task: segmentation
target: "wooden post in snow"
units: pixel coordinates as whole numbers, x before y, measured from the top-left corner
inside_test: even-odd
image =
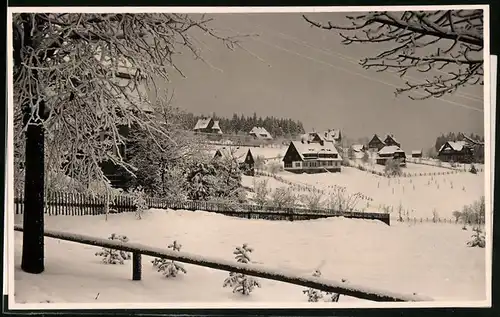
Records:
[[[137,252],[133,252],[132,261],[133,261],[132,270],[133,268],[132,280],[137,281],[141,280],[142,270],[141,257],[141,253]]]

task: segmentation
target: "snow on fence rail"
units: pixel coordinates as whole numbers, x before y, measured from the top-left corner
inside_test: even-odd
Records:
[[[402,294],[369,288],[352,284],[348,282],[342,282],[334,281],[319,277],[313,277],[288,270],[267,268],[261,265],[253,264],[235,263],[231,261],[207,257],[203,257],[184,252],[167,250],[148,246],[136,243],[128,243],[84,235],[63,232],[51,230],[45,230],[44,236],[83,244],[132,252],[132,280],[141,280],[142,276],[142,255],[164,258],[180,262],[224,271],[240,273],[248,275],[311,288],[323,291],[336,293],[361,299],[380,302],[415,302],[434,301],[429,297],[414,294]],[[15,224],[14,230],[22,232],[24,227]]]
[[[145,197],[149,208],[198,211],[206,211],[236,217],[250,219],[279,220],[286,220],[290,221],[315,219],[333,217],[339,217],[374,220],[379,220],[390,226],[390,218],[388,213],[348,212],[329,210],[325,209],[315,210],[300,208],[280,208],[272,206],[260,206],[248,204],[229,204],[217,202],[201,201],[176,201],[160,198]],[[104,195],[89,195],[78,193],[53,192],[46,195],[45,202],[45,213],[49,215],[83,216],[92,215],[100,215],[104,213],[106,198]],[[126,195],[120,195],[109,198],[110,213],[135,212],[136,208],[133,202],[133,198]],[[16,194],[15,203],[15,214],[21,214],[24,212],[24,198],[21,192]]]

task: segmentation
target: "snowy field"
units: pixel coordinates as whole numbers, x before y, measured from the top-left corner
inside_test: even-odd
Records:
[[[151,210],[140,221],[131,213],[111,215],[107,222],[103,216],[84,216],[80,217],[54,216],[46,218],[46,228],[107,238],[111,233],[127,235],[131,241],[157,247],[164,247],[176,240],[182,244],[182,251],[233,261],[233,249],[247,242],[253,248],[252,261],[269,267],[297,270],[306,275],[319,268],[325,278],[339,280],[343,278],[355,284],[404,293],[417,293],[445,301],[485,301],[485,249],[466,247],[471,231],[464,231],[454,225],[429,223],[416,226],[400,223],[389,226],[377,221],[337,218],[291,222],[242,219],[202,212]],[[22,234],[15,232],[15,299],[17,303],[49,302],[54,303],[151,303],[155,302],[172,303],[204,302],[241,304],[265,302],[302,303],[307,302],[303,287],[261,279],[262,288],[256,289],[248,296],[233,294],[231,288],[223,288],[222,283],[229,273],[186,264],[187,274],[168,279],[153,269],[149,257],[143,257],[143,281],[131,281],[131,261],[123,265],[105,265],[94,255],[100,248],[46,238],[46,271],[39,275],[24,274],[20,269]],[[341,296],[339,303],[357,304],[360,300]],[[20,216],[15,223],[23,221]]]
[[[449,173],[454,172],[453,170],[446,168],[435,166],[420,164],[407,162],[406,166],[401,168],[402,173],[404,173],[410,176],[420,176],[420,174],[430,174],[445,173]],[[384,173],[385,171],[385,165],[364,163],[360,160],[351,160],[351,163],[356,167],[360,165],[368,169],[369,170],[373,170]]]
[[[439,217],[449,219],[453,218],[452,211],[461,211],[464,205],[471,204],[485,194],[484,183],[484,173],[472,174],[468,172],[448,175],[426,176],[406,178],[388,178],[375,175],[351,167],[342,167],[342,173],[296,174],[288,172],[282,172],[277,174],[285,179],[298,184],[307,184],[326,191],[333,186],[345,186],[348,193],[353,194],[359,192],[373,199],[371,202],[359,201],[357,208],[367,211],[379,211],[384,206],[391,207],[395,214],[401,204],[403,210],[408,210],[410,218],[432,218],[435,209]],[[271,182],[267,185],[280,187],[286,185],[277,181]]]

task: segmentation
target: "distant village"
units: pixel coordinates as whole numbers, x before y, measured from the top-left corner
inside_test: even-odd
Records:
[[[393,134],[388,133],[383,136],[375,133],[367,144],[352,144],[346,147],[342,147],[342,132],[338,129],[329,129],[323,132],[309,132],[300,136],[298,140],[290,140],[286,142],[287,148],[283,155],[282,161],[284,170],[289,172],[302,173],[341,172],[343,158],[349,155],[359,159],[366,155],[379,165],[386,165],[388,160],[398,161],[401,167],[406,167],[407,156],[416,159],[422,158],[424,154],[422,149],[413,149],[409,153],[403,150],[401,144]],[[248,133],[248,137],[262,142],[243,148],[246,144],[239,144],[230,140],[224,140],[222,131],[218,121],[211,118],[203,118],[198,120],[193,129],[194,133],[220,136],[218,139],[220,147],[215,151],[214,157],[232,157],[236,159],[247,175],[254,175],[255,155],[252,151],[251,146],[262,146],[274,144],[272,135],[263,127],[254,126]],[[437,159],[444,162],[465,163],[472,163],[474,151],[484,147],[484,143],[462,134],[461,140],[447,141],[437,150]]]

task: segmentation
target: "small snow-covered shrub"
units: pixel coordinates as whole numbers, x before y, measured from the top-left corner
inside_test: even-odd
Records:
[[[270,190],[267,185],[268,184],[268,180],[264,180],[260,181],[254,180],[254,200],[257,205],[261,207],[262,207],[267,204],[268,200],[268,196],[270,192]]]
[[[271,202],[274,207],[281,208],[292,208],[296,206],[297,198],[290,188],[284,187],[279,187],[281,188],[277,188],[272,192],[271,197]]]
[[[124,260],[130,260],[130,253],[124,251],[107,248],[102,248],[102,251],[96,253],[95,256],[101,256],[103,264],[124,264]],[[110,240],[117,240],[123,242],[128,242],[128,238],[126,236],[120,235],[113,233],[107,238]]]
[[[362,196],[362,193],[348,194],[345,187],[336,187],[330,194],[328,199],[326,203],[328,209],[338,211],[350,212],[354,211],[358,203]]]
[[[470,247],[474,247],[485,248],[485,237],[482,231],[479,227],[477,227],[473,229],[474,232],[472,236],[471,235],[472,240],[466,243]]]
[[[323,195],[321,192],[317,191],[313,191],[313,192],[307,195],[302,195],[301,198],[302,201],[306,207],[307,208],[311,210],[317,210],[323,208]]]
[[[135,206],[136,210],[136,216],[138,219],[142,219],[142,216],[144,212],[148,209],[148,205],[145,198],[146,198],[145,194],[142,188],[139,186],[138,188],[134,189],[131,193],[133,201],[133,205]]]
[[[180,272],[186,274],[187,272],[182,264],[174,261],[162,258],[155,258],[152,262],[153,266],[166,277],[168,278],[172,277],[176,277]],[[174,251],[180,251],[182,245],[174,241],[172,244],[168,245],[168,249],[172,249]]]
[[[263,156],[259,155],[257,155],[254,160],[254,164],[255,168],[260,170],[264,169],[265,163],[265,158]]]
[[[402,174],[401,165],[401,161],[398,159],[388,159],[385,164],[384,172],[385,172],[387,176],[399,176]]]
[[[485,197],[481,195],[480,199],[469,205],[465,205],[460,213],[460,218],[464,225],[470,225],[481,224],[485,223]]]
[[[241,273],[230,272],[229,277],[225,279],[223,283],[223,287],[228,287],[228,286],[233,288],[233,293],[239,292],[243,295],[248,295],[252,292],[255,287],[261,287],[260,283],[254,278]],[[254,250],[245,243],[241,247],[237,247],[233,253],[237,262],[245,264],[251,262],[249,254]]]
[[[267,168],[269,172],[273,175],[277,174],[278,173],[283,170],[283,168],[281,164],[276,162],[272,162],[268,164],[267,163]]]

